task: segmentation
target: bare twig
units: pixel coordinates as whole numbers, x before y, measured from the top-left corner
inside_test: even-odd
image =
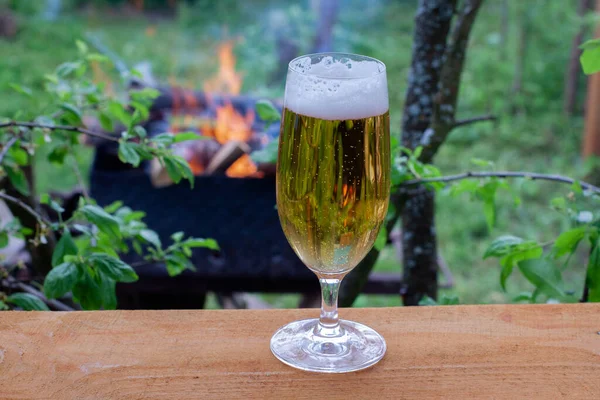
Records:
[[[48,226],[51,226],[52,222],[47,219],[43,216],[37,212],[31,207],[20,200],[1,191],[0,192],[0,198],[15,204],[26,211],[40,222],[44,223]]]
[[[33,287],[22,282],[17,281],[15,278],[9,276],[6,280],[9,285],[18,289],[22,291],[30,294],[38,298],[48,305],[49,307],[59,311],[74,311],[76,310],[59,301],[47,298],[44,294]]]
[[[533,180],[542,180],[573,184],[579,182],[582,188],[600,194],[600,188],[591,184],[582,181],[578,181],[571,178],[559,175],[551,174],[545,174],[517,171],[499,171],[497,172],[469,172],[453,175],[430,178],[414,179],[403,182],[398,186],[410,186],[424,183],[439,182],[449,182],[466,179],[477,179],[490,177],[507,178],[525,178]]]
[[[37,128],[53,130],[60,130],[73,132],[77,132],[91,136],[110,141],[118,142],[119,140],[117,137],[86,129],[78,127],[73,126],[59,125],[49,125],[32,122],[14,121],[10,121],[5,123],[0,124],[0,129],[11,127],[16,127]]]
[[[488,114],[490,115],[475,116],[477,117],[468,118],[456,121],[453,125],[452,127],[455,128],[479,122],[486,121],[496,121],[497,117],[494,115]]]
[[[14,136],[9,139],[0,152],[0,164],[6,155],[9,150],[16,142],[19,138],[18,136]]]

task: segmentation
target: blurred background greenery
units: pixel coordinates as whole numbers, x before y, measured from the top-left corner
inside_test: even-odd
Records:
[[[238,71],[244,76],[242,92],[260,96],[282,97],[284,80],[273,81],[269,78],[278,67],[277,38],[283,36],[289,39],[301,53],[310,51],[316,24],[315,8],[311,1],[159,0],[71,0],[55,1],[33,0],[0,0],[0,13],[10,13],[16,27],[14,34],[0,39],[0,116],[12,117],[19,112],[27,114],[44,107],[43,76],[62,62],[76,56],[75,40],[93,36],[131,66],[146,62],[158,81],[199,89],[218,69],[217,46],[225,40],[234,40]],[[459,115],[465,117],[490,113],[498,116],[498,122],[475,124],[455,131],[434,161],[445,174],[474,169],[472,158],[491,160],[498,170],[520,170],[554,173],[583,178],[591,167],[580,158],[586,78],[580,76],[575,110],[570,116],[563,112],[563,86],[572,46],[572,39],[582,27],[592,26],[595,18],[577,16],[576,1],[538,0],[487,0],[479,16],[472,36],[460,94]],[[523,182],[518,189],[523,201],[516,206],[510,193],[498,196],[498,225],[489,233],[480,204],[465,197],[437,196],[437,219],[440,250],[456,281],[455,287],[440,293],[459,296],[461,303],[507,303],[528,285],[520,276],[514,275],[506,293],[502,291],[498,279],[500,270],[496,259],[482,260],[483,253],[493,238],[508,232],[543,242],[565,229],[567,222],[549,206],[553,194],[566,190],[550,183]],[[410,65],[413,23],[417,0],[341,0],[338,20],[333,31],[334,49],[370,55],[386,62],[390,89],[392,131],[399,135],[408,70]],[[43,190],[66,190],[75,185],[75,178],[67,179],[59,168],[48,168],[46,157],[40,157],[37,167],[37,186]],[[563,275],[569,289],[580,290],[585,254],[576,254],[571,268]],[[355,306],[398,305],[401,301],[399,296],[360,296]],[[401,267],[392,246],[385,249],[375,270],[400,271]],[[298,296],[269,295],[264,298],[278,306],[294,306]],[[8,87],[12,81],[32,89],[34,96],[30,98],[17,95]],[[88,170],[92,154],[91,150],[77,156],[84,171]]]

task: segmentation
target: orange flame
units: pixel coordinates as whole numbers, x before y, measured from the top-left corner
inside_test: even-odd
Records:
[[[195,110],[198,106],[198,102],[193,93],[183,89],[179,89],[173,86],[173,117],[183,112],[183,121],[179,118],[174,118],[171,128],[174,133],[181,129],[181,124],[186,127],[196,124],[206,136],[214,137],[217,142],[224,144],[229,141],[235,141],[248,142],[253,136],[252,126],[255,118],[254,110],[250,109],[244,115],[237,110],[229,100],[225,100],[222,105],[215,106],[215,119],[210,121],[204,120],[195,120],[190,116],[186,115],[186,109]],[[220,44],[217,49],[219,64],[219,68],[215,76],[207,80],[203,85],[207,104],[214,105],[212,94],[231,95],[238,95],[241,91],[243,77],[235,70],[236,60],[233,50],[234,42],[230,40]],[[260,176],[257,167],[248,155],[244,155],[231,165],[226,172],[227,177],[235,177]],[[190,162],[194,173],[201,173],[202,169]]]
[[[204,83],[204,90],[207,92],[220,93],[237,95],[241,92],[242,78],[235,70],[236,59],[233,50],[234,42],[230,40],[218,46],[219,69],[217,75]]]
[[[225,101],[223,105],[216,107],[216,119],[212,134],[218,142],[222,144],[232,140],[247,142],[253,136],[252,126],[255,116],[253,110],[248,110],[245,116],[237,111],[230,101]],[[236,60],[233,50],[234,43],[230,40],[219,45],[218,49],[219,69],[215,77],[205,82],[204,89],[206,93],[217,93],[237,95],[241,92],[242,81],[242,77],[235,69]],[[257,174],[257,168],[248,155],[244,155],[230,166],[226,171],[226,175],[230,177],[245,177]]]

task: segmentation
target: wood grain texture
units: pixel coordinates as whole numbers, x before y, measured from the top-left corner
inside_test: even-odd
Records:
[[[269,337],[279,326],[291,320],[316,316],[317,310],[163,311],[123,311],[58,313],[24,312],[0,312],[0,399],[223,399],[244,398],[353,399],[372,398],[385,399],[420,398],[599,399],[600,392],[600,304],[529,305],[351,309],[341,310],[342,317],[366,323],[381,332],[388,342],[388,352],[381,362],[370,370],[342,375],[326,375],[300,372],[283,365],[272,356],[269,349]]]

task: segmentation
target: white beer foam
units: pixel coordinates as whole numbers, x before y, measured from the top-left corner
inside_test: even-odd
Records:
[[[339,60],[329,56],[323,57],[318,63],[312,64],[310,56],[306,56],[293,60],[287,78],[285,93],[285,107],[299,114],[329,120],[358,119],[381,115],[388,111],[389,105],[386,74],[384,65],[374,60],[367,58],[361,61],[345,59]]]

